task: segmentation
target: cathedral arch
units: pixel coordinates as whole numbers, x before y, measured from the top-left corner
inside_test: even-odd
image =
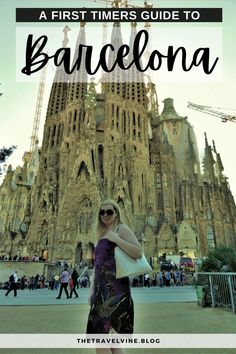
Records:
[[[72,113],[73,112],[69,112],[69,116],[67,122],[67,135],[71,134],[70,133],[71,125],[71,121],[72,117],[71,119]]]
[[[77,110],[75,110],[74,113],[74,118],[73,127],[73,131],[76,131],[76,127],[77,115]]]
[[[142,208],[142,196],[140,193],[138,197],[138,203],[139,209],[141,212]]]
[[[136,120],[135,113],[134,111],[132,115],[133,117],[133,125],[135,128],[136,124]]]
[[[64,129],[64,124],[62,124],[61,126],[60,139],[60,143],[62,141]]]
[[[157,207],[159,208],[163,208],[163,196],[161,192],[158,192],[157,199]]]
[[[121,163],[118,168],[118,175],[119,177],[123,177],[123,167]]]
[[[59,124],[57,134],[57,145],[58,145],[60,141],[61,129],[61,124]]]
[[[216,244],[215,245],[215,240],[213,228],[209,225],[207,227],[207,243],[209,248],[215,248]]]
[[[141,125],[140,114],[138,114],[138,126],[140,129]]]
[[[79,114],[79,120],[82,121],[82,109],[80,107]]]
[[[167,176],[164,172],[163,177],[163,186],[166,187],[168,186],[167,177]]]
[[[83,243],[79,242],[76,247],[75,254],[75,266],[79,266],[83,259],[83,253],[82,244]]]
[[[159,173],[157,173],[156,180],[156,186],[157,188],[161,188],[161,177]]]
[[[46,149],[49,145],[51,131],[51,127],[49,126],[47,130],[47,133],[45,141]]]
[[[82,161],[79,168],[77,175],[77,178],[80,177],[81,173],[82,174],[83,171],[85,175],[88,180],[90,176],[88,169],[88,168],[84,161]]]
[[[119,118],[119,106],[117,106],[116,111],[116,116],[118,120]]]
[[[41,252],[41,258],[43,261],[47,261],[48,259],[48,250],[47,249],[43,249]]]
[[[91,231],[91,225],[93,225],[93,221],[94,217],[92,210],[92,203],[89,197],[85,195],[78,201],[78,203],[80,206],[77,217],[77,225],[78,234],[84,234],[88,235]]]
[[[91,242],[89,242],[86,246],[83,259],[87,265],[89,267],[93,267],[94,263],[94,250],[95,248],[93,243]]]
[[[123,114],[123,131],[125,135],[126,133],[126,112],[124,109]]]
[[[102,178],[104,178],[103,160],[103,145],[101,144],[99,144],[98,149],[98,157],[99,167],[100,173]]]
[[[92,160],[93,171],[95,172],[95,165],[94,152],[92,148],[91,152],[91,156]]]
[[[124,210],[125,206],[123,199],[120,197],[122,196],[118,196],[117,203],[122,210],[123,208]]]
[[[118,130],[120,125],[119,112],[119,106],[117,106],[116,111],[116,126]]]
[[[112,111],[112,117],[114,117],[115,107],[114,109],[114,104],[111,105]]]
[[[55,126],[54,124],[53,129],[52,137],[55,137],[56,129],[56,124]]]

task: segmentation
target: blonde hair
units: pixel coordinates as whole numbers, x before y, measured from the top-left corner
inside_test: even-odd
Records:
[[[115,222],[115,228],[118,224],[122,224],[123,223],[121,219],[121,214],[119,206],[115,201],[111,199],[108,199],[102,202],[98,211],[98,215],[96,228],[97,238],[100,239],[103,234],[106,230],[106,228],[102,221],[100,216],[99,213],[101,206],[107,205],[111,205],[114,209],[116,211],[117,215]]]

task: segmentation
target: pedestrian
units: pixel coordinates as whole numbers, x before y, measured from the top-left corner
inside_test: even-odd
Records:
[[[184,286],[185,284],[185,275],[183,270],[181,270],[180,273],[180,277],[181,285]]]
[[[6,293],[5,296],[9,296],[8,295],[13,289],[14,293],[14,297],[18,296],[17,295],[17,283],[18,279],[17,274],[17,270],[15,270],[13,274],[9,277],[9,289]]]
[[[171,275],[169,271],[166,271],[165,274],[165,279],[167,288],[168,287],[170,287],[170,285]]]
[[[133,278],[132,287],[138,287],[138,278],[139,280],[138,276],[134,276]]]
[[[171,277],[170,281],[170,285],[173,286],[177,285],[176,284],[176,280],[174,271],[173,268],[170,272]]]
[[[166,285],[166,281],[165,272],[166,271],[162,270],[162,277],[163,283],[162,281],[164,287]]]
[[[160,270],[158,275],[159,281],[159,285],[162,289],[163,285],[163,278],[162,273]]]
[[[20,289],[23,290],[25,289],[27,282],[25,274],[20,280]]]
[[[149,274],[146,273],[144,276],[144,287],[150,287],[150,278]]]
[[[67,269],[67,267],[65,267],[63,272],[60,275],[60,283],[61,281],[60,287],[59,294],[57,298],[55,299],[60,299],[62,294],[63,288],[65,292],[68,300],[69,296],[69,294],[67,289],[70,276],[70,274]]]
[[[180,275],[180,271],[178,270],[175,271],[176,286],[182,285],[181,284]]]
[[[125,333],[133,333],[134,314],[133,303],[131,295],[129,276],[119,279],[116,278],[116,268],[114,254],[114,249],[117,245],[130,256],[136,259],[141,258],[142,252],[141,248],[135,236],[129,227],[122,223],[118,204],[112,200],[107,200],[102,203],[98,214],[97,229],[98,242],[95,251],[94,276],[90,286],[89,302],[91,306],[88,318],[87,329],[87,333],[101,333],[105,334],[110,332]],[[112,347],[109,352],[115,352]],[[118,353],[124,353],[121,349]]]
[[[40,277],[38,273],[37,273],[35,277],[34,276],[35,284],[35,289],[38,289],[39,287],[39,279]]]
[[[29,285],[29,290],[31,290],[35,289],[35,280],[33,276],[32,275],[29,279],[28,283]]]
[[[143,287],[144,282],[143,277],[143,275],[139,275],[139,284],[138,282],[139,286],[138,284],[139,287]]]
[[[54,289],[57,290],[59,286],[60,282],[60,276],[57,272],[54,276]]]
[[[157,277],[156,279],[157,275],[156,273],[153,273],[152,280],[152,285],[153,287],[157,286]]]
[[[45,278],[42,274],[39,278],[39,287],[40,289],[44,288],[45,284]]]
[[[77,281],[78,277],[78,273],[76,269],[74,267],[72,274],[71,273],[70,284],[70,298],[72,298],[72,294],[74,291],[75,297],[76,299],[78,296],[78,294],[76,290]]]

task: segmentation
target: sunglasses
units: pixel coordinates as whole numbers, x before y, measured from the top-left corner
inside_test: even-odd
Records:
[[[116,212],[112,209],[108,209],[106,210],[102,209],[99,211],[99,215],[101,216],[108,215],[106,216],[111,216]]]

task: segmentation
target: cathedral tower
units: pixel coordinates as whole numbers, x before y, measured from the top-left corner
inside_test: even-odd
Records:
[[[133,230],[145,249],[145,253],[151,262],[162,253],[173,254],[181,252],[190,256],[203,256],[213,247],[223,244],[236,248],[236,206],[226,178],[223,173],[223,165],[215,143],[211,148],[206,137],[202,173],[194,130],[187,118],[178,114],[171,98],[164,99],[164,109],[160,115],[156,89],[155,85],[133,66],[127,72],[117,67],[110,73],[103,73],[99,85],[94,78],[88,79],[83,59],[80,68],[68,76],[61,66],[57,68],[52,86],[45,123],[42,147],[38,154],[39,166],[36,180],[32,174],[33,162],[26,162],[23,168],[14,172],[10,168],[1,189],[0,232],[3,238],[0,249],[3,254],[19,252],[24,256],[36,254],[48,261],[63,260],[72,265],[77,265],[83,260],[92,264],[94,245],[96,241],[95,229],[98,208],[102,200],[109,198],[116,200],[120,205],[123,219]],[[111,43],[116,50],[123,44],[121,26],[117,22],[112,26]],[[80,44],[86,45],[86,26],[81,22],[72,65],[77,63],[76,53]],[[131,54],[137,30],[136,24],[132,22],[129,46]],[[114,62],[116,51],[110,51],[108,58],[109,68]],[[63,46],[68,45],[67,26],[64,30]],[[21,174],[25,182],[16,184],[15,178]],[[14,239],[8,231],[9,225],[14,225]],[[133,60],[130,53],[125,63],[127,65]],[[19,199],[24,208],[19,208]],[[27,176],[33,176],[31,180]]]

